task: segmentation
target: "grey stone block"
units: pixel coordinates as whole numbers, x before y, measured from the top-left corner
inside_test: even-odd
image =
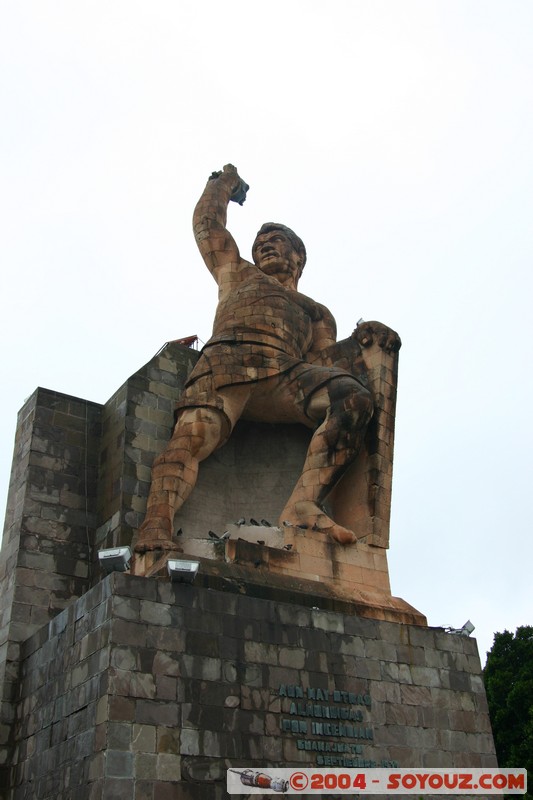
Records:
[[[416,666],[412,666],[410,671],[412,677],[413,683],[420,686],[433,687],[439,687],[442,685],[440,671],[434,668]]]
[[[169,626],[171,622],[170,606],[162,603],[149,600],[142,600],[140,604],[140,620],[151,625]]]
[[[178,725],[179,719],[179,709],[178,704],[146,699],[139,699],[136,703],[136,715],[135,722],[142,724],[157,725],[174,726]]]
[[[200,753],[200,731],[189,728],[183,728],[181,732],[181,753],[184,755],[196,755]]]
[[[453,670],[454,671],[450,671],[450,688],[455,691],[471,691],[472,685],[471,687],[470,676],[467,672],[461,672]]]
[[[318,610],[312,610],[311,615],[311,621],[312,627],[329,632],[333,632],[341,634],[345,633],[344,620],[344,616],[330,612]]]
[[[279,660],[279,665],[282,667],[287,667],[299,670],[304,667],[305,659],[305,652],[298,648],[292,648],[280,647],[278,656]]]
[[[397,662],[397,655],[395,646],[385,641],[367,640],[365,643],[365,656],[369,659],[378,659],[382,661],[388,661]]]

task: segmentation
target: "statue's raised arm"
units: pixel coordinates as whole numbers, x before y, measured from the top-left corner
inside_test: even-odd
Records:
[[[226,227],[227,211],[228,204],[232,200],[242,205],[245,200],[249,187],[239,176],[236,168],[229,163],[219,172],[213,172],[195,209],[193,217],[193,227],[196,241],[206,265],[218,282],[221,269],[240,262],[239,248]]]

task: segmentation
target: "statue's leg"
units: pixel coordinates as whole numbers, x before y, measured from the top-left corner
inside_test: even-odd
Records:
[[[186,408],[180,413],[173,435],[165,451],[155,459],[152,468],[152,481],[148,499],[146,516],[135,544],[135,551],[140,553],[156,549],[172,549],[176,546],[172,540],[174,515],[187,499],[196,483],[199,463],[206,458],[227,440],[236,421],[239,417],[246,399],[246,392],[239,391],[240,387],[236,387],[224,394],[219,394],[223,410],[213,406]]]
[[[294,525],[302,525],[312,529],[325,531],[336,540],[342,543],[352,543],[356,538],[353,532],[334,522],[321,508],[321,504],[356,456],[361,446],[366,427],[372,415],[373,405],[370,393],[355,380],[347,376],[338,376],[313,394],[307,408],[308,416],[320,423],[311,440],[301,475],[280,517],[280,522],[289,522]]]

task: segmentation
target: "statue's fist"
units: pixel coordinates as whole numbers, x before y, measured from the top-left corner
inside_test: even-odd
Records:
[[[226,164],[221,171],[216,171],[211,174],[209,180],[213,180],[218,178],[222,175],[227,176],[232,186],[231,200],[240,204],[241,206],[245,201],[247,192],[250,187],[238,174],[237,168],[231,164]]]
[[[376,342],[382,350],[391,353],[398,352],[401,346],[401,340],[398,334],[386,325],[376,321],[364,321],[357,325],[352,335],[362,347],[369,347]]]

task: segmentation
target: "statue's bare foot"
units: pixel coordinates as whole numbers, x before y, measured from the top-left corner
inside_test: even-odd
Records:
[[[311,501],[300,501],[293,504],[288,504],[283,511],[280,519],[280,523],[289,523],[295,526],[304,526],[309,529],[326,533],[339,543],[344,544],[349,544],[355,542],[357,537],[352,531],[336,523],[320,509],[321,508]]]
[[[160,550],[169,551],[177,549],[177,544],[173,541],[170,522],[167,518],[154,518],[145,521],[140,529],[138,538],[134,548],[135,552],[141,554],[149,551]]]

